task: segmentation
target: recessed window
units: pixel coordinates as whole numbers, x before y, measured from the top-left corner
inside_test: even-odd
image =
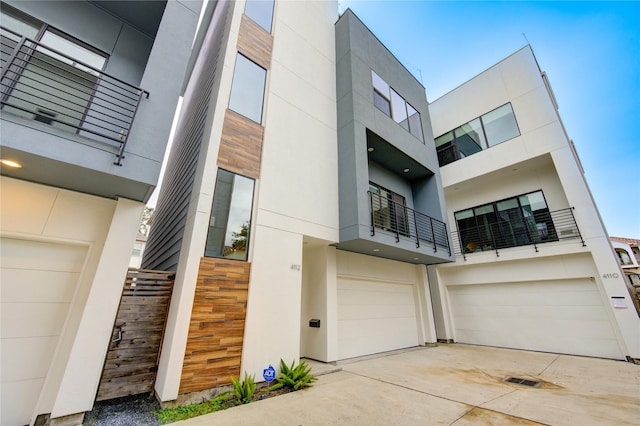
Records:
[[[373,97],[375,107],[391,118],[406,130],[421,141],[424,142],[420,117],[419,112],[414,108],[382,78],[372,70],[371,73],[372,77]]]
[[[250,18],[269,33],[271,33],[273,16],[274,0],[247,0],[245,7],[245,15]]]
[[[242,55],[238,53],[235,67],[229,105],[230,109],[258,123],[261,123],[266,75],[266,70]]]
[[[253,202],[254,180],[219,168],[216,182],[205,251],[205,257],[218,257],[241,260],[246,260],[248,252],[251,222],[251,215]]]

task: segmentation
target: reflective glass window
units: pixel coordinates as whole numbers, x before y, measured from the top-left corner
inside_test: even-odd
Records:
[[[380,77],[373,71],[372,72],[372,82],[374,89],[378,91],[382,96],[389,100],[390,92],[390,86]]]
[[[242,55],[238,54],[235,67],[229,105],[230,109],[258,123],[261,123],[266,76],[266,70],[248,59]]]
[[[403,97],[390,87],[388,83],[371,69],[374,105],[388,116],[391,117],[406,130],[424,143],[424,140],[421,121],[419,112],[408,103]]]
[[[423,136],[421,121],[419,112],[409,104],[407,102],[408,120],[410,133],[422,141],[424,141]]]
[[[273,17],[274,0],[247,0],[245,8],[245,15],[250,18],[269,33],[271,33]]]
[[[506,104],[482,116],[482,120],[487,138],[488,146],[493,146],[520,135],[519,131],[512,108],[510,104]]]
[[[551,241],[559,241],[554,224],[541,190],[526,194],[502,200],[454,213],[458,229],[461,248],[465,253],[526,245]]]
[[[376,90],[373,91],[374,99],[374,104],[377,108],[388,116],[390,117],[391,115],[391,106],[389,100],[384,97]]]
[[[3,4],[3,7],[0,11],[0,18],[3,27],[7,28],[19,34],[28,38],[35,39],[42,24],[35,22],[31,22],[27,19],[23,19],[20,17],[9,14],[10,12]]]
[[[221,257],[242,260],[247,259],[251,222],[251,214],[253,202],[254,183],[251,179],[219,168],[216,182],[205,251],[205,257]]]
[[[58,54],[48,49],[38,47],[37,50],[42,51],[46,54],[62,62],[73,66],[91,74],[98,75],[98,72],[90,68],[83,66],[77,62],[81,62],[94,68],[101,70],[106,62],[106,57],[86,48],[81,45],[50,31],[45,31],[40,42],[50,48],[69,56],[73,59]]]
[[[453,142],[453,132],[448,132],[443,135],[436,138],[435,141],[436,148],[445,147]]]
[[[519,201],[522,211],[524,219],[526,220],[531,238],[536,242],[551,240],[556,240],[557,237],[552,219],[542,192],[538,191],[532,193],[520,196]]]
[[[465,156],[478,152],[487,147],[479,118],[477,118],[455,129],[455,135],[459,150]]]
[[[538,191],[533,193],[527,194],[519,197],[521,205],[525,208],[532,212],[540,211],[547,208],[546,202],[543,195],[541,191]]]
[[[522,212],[519,206],[517,198],[513,198],[496,203],[498,218],[498,228],[495,233],[496,242],[499,247],[510,247],[524,245],[529,243],[527,225],[523,217]]]
[[[405,100],[396,92],[392,88],[391,93],[391,102],[392,116],[395,121],[407,130],[409,130],[407,113],[406,104]]]

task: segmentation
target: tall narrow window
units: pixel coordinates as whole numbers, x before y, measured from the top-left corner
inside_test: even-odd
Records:
[[[205,251],[205,257],[219,257],[242,260],[247,260],[251,221],[251,214],[253,202],[254,180],[219,168],[216,182]]]
[[[269,33],[271,33],[273,16],[274,0],[247,0],[245,8],[245,15],[250,18]]]
[[[374,90],[373,92],[374,98],[374,104],[377,108],[391,118],[390,88],[389,85],[380,77],[376,73],[372,71],[372,82]]]
[[[230,109],[258,123],[261,123],[266,76],[266,70],[248,59],[242,55],[238,53],[235,67],[229,105]]]
[[[395,90],[391,90],[391,95],[392,115],[393,119],[399,124],[406,130],[409,130],[407,118],[406,102]]]

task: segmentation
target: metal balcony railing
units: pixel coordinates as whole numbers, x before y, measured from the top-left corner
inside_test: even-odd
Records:
[[[466,261],[466,254],[485,251],[495,251],[499,257],[499,250],[512,247],[532,245],[538,253],[538,244],[568,239],[579,239],[584,247],[586,245],[573,214],[574,207],[550,212],[548,211],[538,212],[529,217],[524,217],[519,220],[500,221],[486,225],[462,229],[452,233],[452,238],[455,254],[463,256]]]
[[[414,241],[417,248],[424,244],[430,245],[434,251],[443,250],[451,254],[451,248],[449,242],[446,224],[441,221],[407,207],[403,204],[391,200],[378,194],[368,191],[370,206],[371,223],[370,227],[372,236],[375,235],[376,229],[390,232],[394,234],[397,242],[401,239],[409,239]]]
[[[114,164],[122,165],[123,154],[138,107],[143,96],[149,97],[148,92],[107,74],[66,54],[0,26],[1,90],[0,106],[3,111],[34,120],[74,133],[116,146],[118,150]]]

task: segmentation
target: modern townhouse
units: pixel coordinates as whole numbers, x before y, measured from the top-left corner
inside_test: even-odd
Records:
[[[566,133],[559,115],[557,103],[546,75],[539,67],[531,48],[527,46],[430,104],[430,108],[450,224],[452,228],[457,262],[429,268],[438,338],[447,341],[618,359],[639,358],[640,338],[638,318],[601,219],[590,192],[573,142]]]
[[[423,87],[349,9],[339,17],[333,2],[249,2],[215,2],[204,19],[211,24],[194,54],[182,115],[142,267],[177,271],[156,386],[158,398],[167,402],[195,392],[207,392],[246,372],[261,377],[264,367],[304,357],[330,362],[402,348],[448,341],[622,359],[640,357],[639,323],[623,281],[613,275],[619,270],[572,144],[563,129],[546,75],[540,70],[529,46],[429,105]]]

